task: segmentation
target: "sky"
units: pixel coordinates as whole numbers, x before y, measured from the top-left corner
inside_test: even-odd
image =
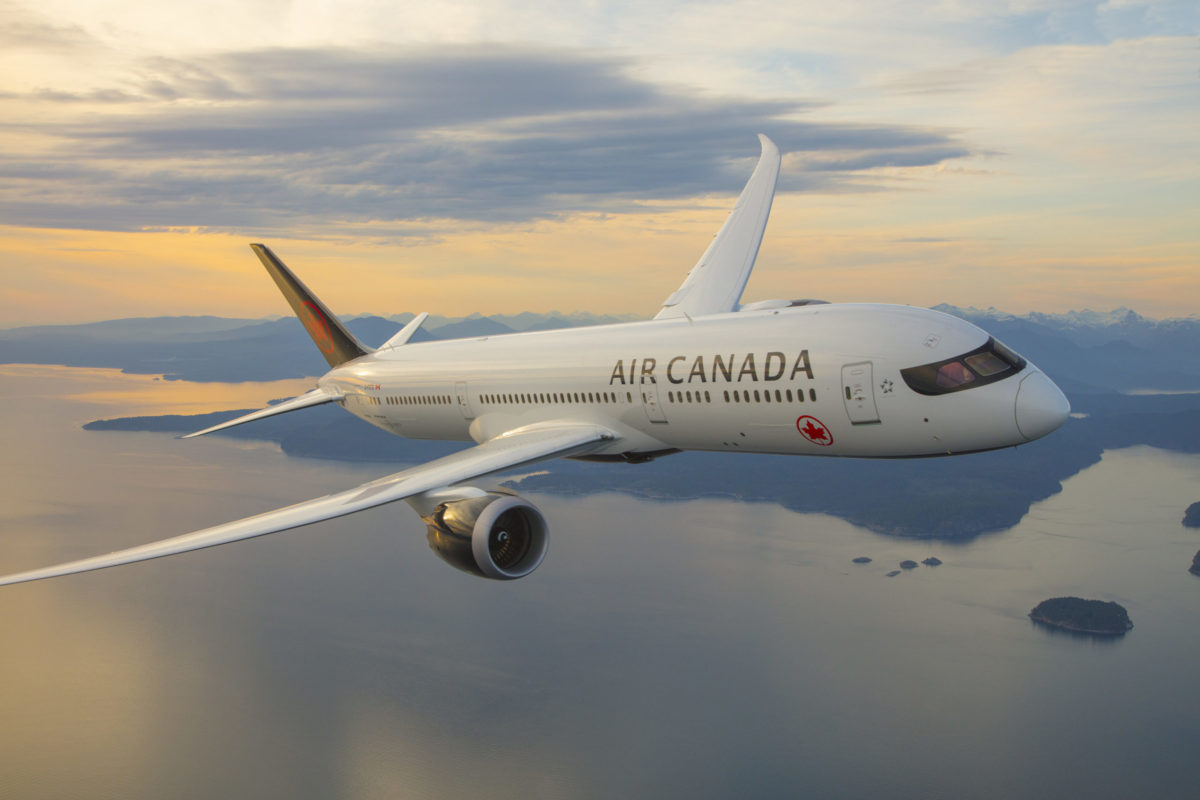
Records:
[[[553,310],[652,315],[681,281],[719,227],[758,157],[757,132],[771,136],[785,153],[779,189],[759,258],[743,301],[791,298],[993,307],[1015,313],[1128,307],[1155,318],[1200,314],[1200,6],[1193,1],[985,0],[930,2],[588,2],[247,0],[169,4],[116,0],[0,0],[0,327],[184,314],[258,317],[289,312],[246,244],[265,241],[338,313],[431,312],[454,316]]]

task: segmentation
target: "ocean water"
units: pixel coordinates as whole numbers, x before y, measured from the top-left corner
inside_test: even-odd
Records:
[[[552,525],[551,553],[536,574],[508,584],[477,580],[440,563],[424,542],[424,526],[404,503],[265,538],[158,561],[0,589],[0,798],[485,797],[1191,797],[1200,781],[1200,680],[1200,580],[1187,572],[1200,535],[1179,525],[1185,507],[1200,498],[1200,458],[1141,448],[1109,452],[1010,530],[965,544],[885,538],[830,517],[732,501],[650,502],[617,495],[532,496]],[[251,406],[304,389],[288,384],[231,385],[231,400],[189,398],[188,385],[99,370],[0,366],[4,452],[0,533],[0,571],[16,571],[175,535],[349,486],[393,470],[389,465],[350,465],[285,458],[275,446],[214,438],[184,441],[158,434],[84,432],[86,420],[135,413],[177,413]],[[1129,610],[1135,629],[1116,642],[1060,635],[1035,627],[1025,615],[1040,599],[1069,594],[1118,601]],[[888,576],[901,560],[934,555],[945,563]]]

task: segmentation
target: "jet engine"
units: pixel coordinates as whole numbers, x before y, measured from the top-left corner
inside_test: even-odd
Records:
[[[427,538],[430,546],[444,561],[461,570],[484,578],[508,580],[524,577],[538,567],[545,557],[548,545],[548,527],[543,516],[535,506],[513,493],[495,489],[480,496],[448,501],[437,505],[431,513],[423,517],[428,526]]]

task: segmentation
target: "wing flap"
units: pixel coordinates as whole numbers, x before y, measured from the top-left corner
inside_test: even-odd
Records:
[[[759,133],[762,152],[758,163],[729,216],[698,262],[688,274],[683,283],[664,303],[655,319],[691,317],[732,311],[736,309],[755,262],[768,219],[780,169],[781,157],[778,149],[769,138]]]
[[[564,422],[538,424],[514,430],[466,450],[339,492],[243,519],[175,537],[98,556],[0,577],[0,586],[89,571],[192,551],[278,532],[342,516],[407,498],[419,494],[555,457],[577,455],[592,451],[614,437],[613,433],[599,426]]]

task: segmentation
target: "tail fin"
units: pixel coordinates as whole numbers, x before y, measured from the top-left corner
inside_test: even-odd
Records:
[[[277,285],[303,325],[332,368],[369,353],[373,350],[361,344],[329,310],[278,258],[268,247],[262,244],[250,244],[252,248]]]

